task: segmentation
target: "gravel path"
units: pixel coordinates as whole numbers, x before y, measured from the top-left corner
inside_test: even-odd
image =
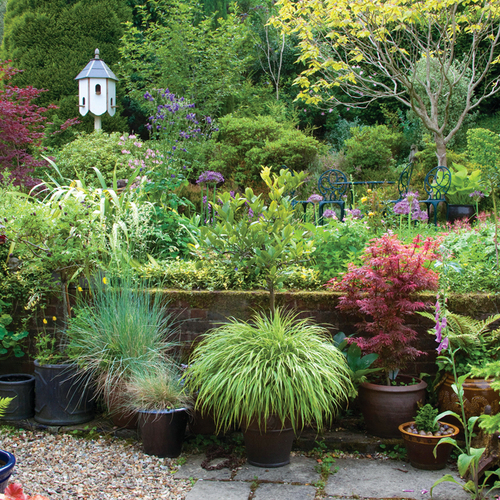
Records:
[[[0,448],[14,453],[17,461],[11,481],[22,483],[26,493],[33,495],[37,493],[55,500],[105,500],[109,499],[132,500],[138,499],[151,500],[183,500],[192,486],[190,481],[173,479],[172,474],[176,471],[175,460],[167,458],[163,459],[143,454],[140,443],[116,439],[99,437],[95,439],[79,438],[66,434],[50,434],[45,432],[21,430],[10,432],[4,428],[0,428]]]

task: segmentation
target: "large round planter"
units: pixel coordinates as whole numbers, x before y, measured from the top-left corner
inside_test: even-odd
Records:
[[[432,470],[439,470],[445,467],[453,447],[451,443],[442,443],[436,450],[436,456],[434,456],[434,449],[439,441],[443,436],[426,436],[410,433],[404,429],[413,424],[415,421],[403,423],[399,426],[399,430],[403,439],[407,452],[408,458],[412,466],[419,469]],[[448,423],[453,429],[453,434],[446,435],[446,437],[456,437],[459,433],[459,428]]]
[[[32,418],[35,413],[35,376],[28,374],[6,374],[0,376],[0,398],[5,397],[9,397],[14,398],[8,406],[4,416],[0,420],[18,420]]]
[[[35,420],[40,423],[48,425],[75,425],[90,421],[94,416],[94,406],[92,388],[87,378],[83,377],[72,364],[49,365],[41,365],[35,360]]]
[[[473,416],[478,416],[484,413],[488,413],[492,415],[499,413],[499,400],[500,396],[498,392],[492,389],[488,380],[482,379],[468,378],[463,382],[464,398],[464,405],[466,420]],[[452,374],[447,374],[445,380],[441,385],[438,392],[438,404],[440,412],[451,410],[461,415],[461,410],[458,401],[458,397],[451,387],[454,382],[454,378]],[[442,420],[460,427],[458,420],[451,416],[446,416]]]
[[[248,463],[257,467],[272,468],[280,467],[286,465],[290,462],[290,455],[295,435],[290,422],[288,421],[283,425],[279,418],[275,416],[270,416],[266,423],[265,430],[260,427],[256,420],[252,420],[247,427],[243,426],[243,432]]]
[[[138,411],[138,418],[139,430],[142,440],[145,453],[149,455],[155,455],[159,457],[177,458],[181,453],[188,416],[186,409],[176,409],[171,410],[146,411],[142,410]]]
[[[453,222],[457,220],[464,219],[472,223],[475,218],[475,207],[472,205],[458,205],[448,204],[448,210],[447,214],[448,222]]]
[[[425,391],[427,384],[423,381],[415,377],[401,375],[397,377],[397,382],[405,385],[388,386],[365,382],[360,385],[358,399],[360,408],[363,414],[368,433],[382,438],[400,438],[399,425],[412,419],[418,408],[418,403],[424,404],[425,396]]]
[[[4,492],[13,469],[16,461],[14,455],[4,450],[0,450],[0,493]]]

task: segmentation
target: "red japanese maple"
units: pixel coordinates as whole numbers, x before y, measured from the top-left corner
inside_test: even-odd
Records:
[[[328,282],[327,288],[344,293],[337,307],[342,311],[364,317],[356,326],[365,336],[352,338],[365,353],[377,353],[379,357],[378,362],[384,369],[386,373],[404,368],[408,362],[424,353],[411,345],[416,338],[417,332],[405,324],[408,317],[416,311],[423,309],[428,305],[414,297],[415,292],[438,289],[438,274],[429,268],[430,263],[438,257],[436,250],[441,241],[430,238],[423,240],[418,236],[411,244],[403,244],[393,235],[386,234],[380,238],[371,240],[370,245],[365,251],[363,265],[357,268],[352,264],[339,282],[335,279]]]
[[[35,157],[36,151],[44,136],[44,124],[48,118],[43,114],[52,109],[58,109],[54,104],[44,107],[38,106],[32,102],[44,91],[30,86],[23,88],[6,84],[13,76],[21,71],[11,66],[11,60],[0,63],[0,169],[10,171],[10,178],[15,185],[23,185],[29,188],[40,182],[32,177],[34,168],[48,165],[45,161]]]

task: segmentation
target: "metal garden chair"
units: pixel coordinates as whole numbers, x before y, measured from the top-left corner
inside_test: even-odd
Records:
[[[451,184],[451,172],[446,166],[438,166],[429,171],[426,176],[424,182],[424,188],[428,196],[428,200],[422,200],[421,202],[427,204],[427,210],[430,220],[430,208],[432,205],[434,217],[433,216],[434,223],[437,227],[437,208],[440,203],[444,203],[446,208],[446,218],[448,213],[448,203],[445,198],[445,196],[449,189]]]
[[[324,172],[320,177],[318,181],[318,189],[324,200],[319,202],[319,222],[322,223],[324,210],[327,205],[337,205],[340,210],[340,220],[344,220],[345,202],[344,197],[346,194],[349,187],[349,183],[346,176],[342,171],[335,169],[331,169]]]

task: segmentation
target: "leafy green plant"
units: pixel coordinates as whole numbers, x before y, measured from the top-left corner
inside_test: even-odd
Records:
[[[217,209],[216,222],[212,225],[200,228],[199,242],[191,247],[200,260],[199,267],[203,267],[203,261],[213,258],[214,254],[223,262],[230,264],[234,268],[242,268],[253,270],[265,282],[270,293],[270,309],[274,312],[276,288],[283,283],[283,268],[304,258],[312,252],[314,242],[305,240],[299,226],[293,224],[293,211],[290,197],[285,194],[302,182],[305,176],[303,172],[292,175],[289,170],[282,169],[279,176],[272,174],[270,168],[264,168],[260,175],[268,188],[270,203],[266,205],[262,195],[256,196],[251,188],[247,188],[244,195],[232,197],[230,193],[223,193],[220,198],[221,205],[214,206],[213,210]]]
[[[431,432],[433,433],[439,430],[439,424],[436,418],[439,412],[438,408],[433,408],[431,404],[426,404],[417,410],[417,413],[415,417],[415,421],[416,427],[418,431]]]
[[[10,402],[15,398],[10,398],[6,397],[4,398],[0,398],[0,417],[2,417],[7,409]]]
[[[100,282],[94,283],[91,303],[79,301],[76,316],[69,321],[67,330],[68,342],[68,353],[81,369],[92,377],[97,383],[97,391],[107,397],[114,389],[123,387],[133,374],[167,359],[168,353],[174,344],[175,325],[164,304],[161,294],[150,292],[148,283],[144,281],[134,281],[129,275],[119,278],[104,277]]]
[[[233,319],[228,323],[206,334],[196,347],[185,375],[186,386],[193,392],[200,392],[196,404],[202,412],[214,409],[218,429],[228,429],[232,424],[247,427],[254,417],[262,428],[270,415],[276,415],[282,424],[290,418],[292,427],[296,429],[313,422],[321,429],[325,421],[329,421],[344,401],[355,393],[344,356],[326,338],[327,330],[307,319],[298,319],[295,313],[284,311],[278,308],[273,314],[255,314],[251,322],[243,322]]]
[[[478,367],[482,366],[486,363],[496,360],[500,349],[499,343],[500,335],[500,328],[491,332],[490,325],[500,319],[500,314],[492,315],[482,321],[471,317],[457,314],[446,310],[443,317],[446,317],[447,325],[447,336],[450,348],[454,350],[453,362],[458,375],[468,374],[473,367]],[[453,367],[451,357],[442,357],[437,360],[438,366],[440,371],[451,372]],[[432,320],[440,316],[440,310],[437,309],[435,315],[427,312],[420,312],[421,315]],[[435,335],[435,329],[429,331],[430,334]]]
[[[481,191],[483,188],[483,183],[481,177],[481,170],[477,169],[469,173],[465,166],[455,163],[449,167],[451,174],[451,184],[446,196],[449,203],[453,204],[468,205],[472,204],[472,199],[469,195],[475,191]]]
[[[381,370],[381,368],[371,368],[372,364],[377,360],[379,354],[373,353],[363,355],[361,349],[355,341],[349,343],[349,339],[343,332],[339,332],[333,337],[333,341],[337,348],[343,352],[346,357],[347,364],[352,373],[351,377],[354,384],[357,387],[366,380],[367,375]]]
[[[20,342],[30,334],[27,330],[17,331],[11,331],[6,328],[12,323],[13,319],[11,315],[3,312],[1,310],[10,305],[0,299],[0,359],[5,359],[11,355],[18,357],[22,357],[24,354]]]

